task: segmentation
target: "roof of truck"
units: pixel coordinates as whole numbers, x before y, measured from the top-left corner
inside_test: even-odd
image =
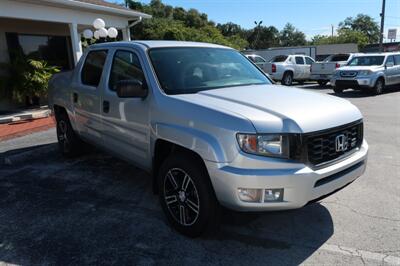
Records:
[[[194,47],[217,48],[222,48],[233,49],[229,47],[216,44],[207,43],[199,42],[174,41],[154,40],[136,40],[134,41],[133,41],[110,42],[92,45],[94,47],[98,48],[103,47],[124,46],[128,46],[134,44],[138,44],[144,46],[148,48],[154,48],[175,47]]]

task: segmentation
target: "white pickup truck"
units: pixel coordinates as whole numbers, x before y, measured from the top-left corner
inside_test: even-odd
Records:
[[[346,65],[349,60],[353,58],[355,54],[345,53],[347,54],[340,54],[332,55],[326,58],[324,61],[320,62],[314,62],[311,66],[311,79],[317,81],[320,86],[324,86],[329,82],[337,68]]]
[[[303,55],[280,55],[273,58],[268,62],[264,66],[264,71],[270,75],[273,80],[280,81],[284,85],[291,86],[293,81],[297,81],[301,83],[305,81],[310,79],[310,70],[311,64],[315,62],[313,58]]]

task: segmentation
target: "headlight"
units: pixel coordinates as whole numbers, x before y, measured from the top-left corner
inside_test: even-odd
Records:
[[[289,158],[289,139],[288,135],[274,134],[242,134],[237,134],[237,139],[239,146],[243,152],[259,155],[266,156],[284,158]]]
[[[362,70],[361,72],[360,70],[358,74],[362,76],[366,76],[371,74],[373,72],[369,70]]]

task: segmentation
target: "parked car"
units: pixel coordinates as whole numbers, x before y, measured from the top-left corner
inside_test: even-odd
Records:
[[[253,62],[261,69],[264,71],[265,67],[266,62],[267,63],[265,59],[262,57],[258,55],[254,54],[246,54],[245,56],[251,60]]]
[[[160,203],[169,223],[178,231],[189,236],[197,236],[218,226],[218,219],[221,206],[240,211],[268,211],[300,208],[310,202],[316,201],[350,184],[364,172],[366,166],[368,146],[363,137],[363,119],[359,110],[349,102],[340,98],[272,84],[268,76],[237,51],[227,47],[212,44],[166,41],[138,41],[96,44],[87,49],[74,70],[55,75],[49,83],[49,105],[55,113],[58,143],[61,152],[67,157],[79,154],[82,148],[82,141],[90,143],[149,172],[152,176],[154,191],[159,194]]]
[[[284,85],[291,86],[293,81],[297,81],[301,83],[305,81],[310,79],[310,65],[315,61],[311,57],[302,55],[280,55],[271,59],[270,62],[265,64],[265,70],[270,76],[273,80],[280,81]]]
[[[400,84],[400,53],[379,53],[377,54],[366,54],[353,57],[346,66],[341,67],[337,70],[332,78],[331,83],[334,88],[335,93],[341,93],[343,90],[351,88],[357,90],[371,91],[376,94],[382,93],[387,85],[391,85]]]
[[[324,86],[325,85],[331,80],[334,73],[336,69],[347,64],[347,63],[352,57],[356,55],[357,54],[346,53],[344,54],[337,54],[329,56],[324,60],[321,62],[316,62],[312,63],[311,68],[311,79],[317,81],[320,86]]]

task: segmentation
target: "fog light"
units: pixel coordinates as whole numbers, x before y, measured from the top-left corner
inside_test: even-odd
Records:
[[[282,202],[283,200],[283,195],[284,189],[282,188],[278,189],[265,189],[264,200],[264,202]]]
[[[262,190],[263,189],[254,189],[242,188],[238,188],[238,192],[239,198],[241,201],[248,202],[261,202]]]

